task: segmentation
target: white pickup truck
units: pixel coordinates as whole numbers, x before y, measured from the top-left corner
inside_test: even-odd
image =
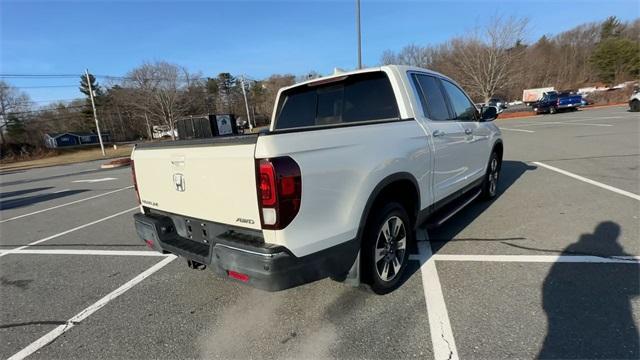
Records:
[[[282,290],[328,277],[341,281],[367,283],[375,293],[384,294],[396,289],[401,282],[415,238],[415,227],[425,224],[438,225],[477,197],[492,198],[496,195],[503,151],[500,131],[491,121],[498,115],[495,106],[478,110],[462,89],[451,79],[429,70],[402,66],[384,66],[333,75],[300,83],[279,91],[269,131],[258,134],[137,145],[132,154],[134,183],[140,201],[141,213],[134,215],[137,234],[152,249],[184,256],[192,268],[212,267],[219,275],[269,291]]]

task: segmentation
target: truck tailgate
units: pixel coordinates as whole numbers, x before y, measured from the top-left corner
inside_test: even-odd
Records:
[[[580,105],[582,99],[581,95],[573,95],[569,96],[564,96],[560,97],[558,101],[558,105],[563,106],[565,106]]]
[[[185,216],[189,218],[205,220],[253,229],[260,229],[260,223],[256,184],[256,175],[254,155],[256,136],[238,137],[239,141],[230,141],[226,139],[222,142],[213,139],[209,142],[200,141],[167,143],[167,146],[144,146],[137,148],[132,155],[135,165],[135,170],[140,199],[143,206]]]

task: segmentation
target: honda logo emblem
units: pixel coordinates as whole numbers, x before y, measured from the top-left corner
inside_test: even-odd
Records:
[[[173,176],[173,180],[175,187],[176,191],[183,192],[185,191],[185,182],[183,174],[179,173],[175,173]]]

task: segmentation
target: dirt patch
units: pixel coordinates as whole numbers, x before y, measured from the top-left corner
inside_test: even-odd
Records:
[[[517,112],[501,113],[498,118],[499,120],[502,119],[519,118],[524,117],[535,116],[536,114],[535,112],[531,111],[519,111],[521,112]]]

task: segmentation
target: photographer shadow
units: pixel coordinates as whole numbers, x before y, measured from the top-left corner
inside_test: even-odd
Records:
[[[547,334],[538,357],[544,359],[640,359],[640,339],[632,312],[631,299],[640,295],[640,265],[633,260],[626,263],[577,263],[555,262],[545,279],[542,289],[542,305],[547,317]],[[621,227],[613,221],[600,222],[592,234],[584,234],[574,243],[565,248],[560,255],[573,256],[585,255],[616,258],[629,256],[618,242]]]

